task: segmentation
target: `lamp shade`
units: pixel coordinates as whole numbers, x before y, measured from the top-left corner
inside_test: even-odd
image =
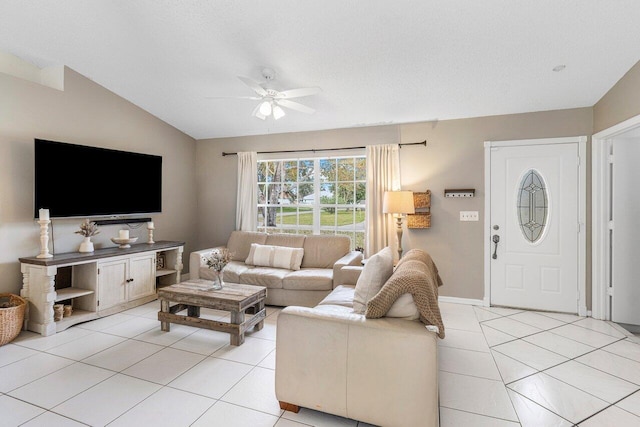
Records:
[[[388,191],[384,193],[383,202],[383,213],[402,214],[411,214],[415,213],[413,195],[413,191]]]

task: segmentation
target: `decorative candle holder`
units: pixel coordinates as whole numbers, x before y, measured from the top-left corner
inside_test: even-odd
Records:
[[[148,236],[148,244],[154,244],[155,242],[153,239],[153,233],[155,228],[153,222],[149,222],[148,224],[147,222]]]
[[[111,238],[112,242],[119,245],[118,247],[121,249],[126,249],[131,248],[131,244],[136,242],[138,239],[138,237],[134,237],[132,238],[125,238],[127,239],[121,238]]]
[[[42,219],[37,221],[40,226],[40,233],[41,251],[37,258],[50,258],[54,256],[49,251],[48,245],[49,239],[48,225],[51,221],[47,219],[42,221]]]

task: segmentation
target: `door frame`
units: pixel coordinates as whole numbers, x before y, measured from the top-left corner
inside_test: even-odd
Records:
[[[592,136],[592,268],[592,317],[603,320],[611,320],[611,311],[608,302],[610,294],[609,281],[611,271],[609,263],[611,253],[609,245],[609,234],[610,226],[608,206],[611,200],[611,182],[609,170],[612,139],[620,135],[640,127],[640,114],[599,132]]]
[[[491,219],[491,149],[497,147],[511,147],[537,145],[568,144],[577,144],[579,161],[578,168],[578,220],[579,224],[578,243],[578,292],[577,311],[580,316],[587,316],[586,295],[586,196],[586,160],[586,148],[587,136],[569,137],[499,141],[484,141],[485,182],[485,212],[483,237],[485,242],[484,249],[484,285],[485,289],[483,302],[484,306],[490,306],[491,298],[491,241],[490,237]]]

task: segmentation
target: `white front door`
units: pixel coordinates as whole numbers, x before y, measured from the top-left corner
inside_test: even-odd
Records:
[[[577,313],[579,308],[579,231],[580,227],[579,196],[579,144],[575,138],[574,142],[545,144],[545,140],[494,143],[489,149],[490,164],[489,229],[486,235],[490,249],[489,265],[490,271],[490,304],[494,305],[533,309]]]

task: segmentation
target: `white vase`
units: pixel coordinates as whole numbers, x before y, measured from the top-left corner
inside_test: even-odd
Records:
[[[94,252],[94,246],[92,241],[91,243],[90,237],[84,237],[83,241],[80,246],[79,251],[79,252],[83,253],[87,253]]]

